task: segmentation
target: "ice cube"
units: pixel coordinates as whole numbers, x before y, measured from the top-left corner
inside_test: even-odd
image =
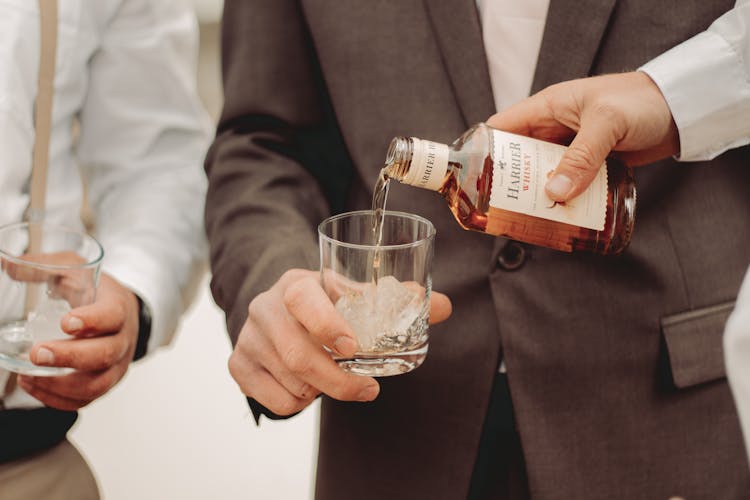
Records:
[[[424,292],[421,287],[409,288],[392,276],[386,276],[379,279],[377,285],[371,284],[366,284],[359,290],[344,294],[336,303],[336,309],[352,327],[357,337],[361,351],[369,351],[375,347],[380,337],[405,333],[418,317],[423,309]]]

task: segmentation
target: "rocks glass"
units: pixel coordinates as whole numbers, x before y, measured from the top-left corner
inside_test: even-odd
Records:
[[[320,248],[322,285],[337,310],[352,327],[359,343],[359,351],[351,358],[334,357],[341,367],[354,373],[370,376],[387,376],[405,373],[417,368],[424,361],[428,348],[429,301],[431,289],[430,276],[435,229],[431,222],[416,215],[390,211],[382,212],[382,238],[378,246],[375,228],[376,211],[359,211],[340,214],[326,219],[318,227]]]
[[[61,330],[61,320],[71,309],[92,303],[95,298],[103,252],[101,245],[92,237],[81,231],[42,223],[18,223],[0,227],[0,293],[3,299],[0,303],[0,367],[18,373],[36,376],[57,376],[73,372],[72,368],[44,367],[33,364],[29,359],[30,349],[36,342],[65,339],[75,341]]]

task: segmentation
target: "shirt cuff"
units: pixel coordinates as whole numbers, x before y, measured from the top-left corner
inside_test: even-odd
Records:
[[[147,304],[136,293],[136,297],[138,304],[138,333],[136,347],[134,353],[133,360],[136,361],[144,357],[147,352],[151,331],[151,311]]]
[[[729,149],[742,146],[750,142],[746,118],[750,113],[750,84],[744,72],[740,54],[722,37],[710,31],[701,33],[650,61],[638,69],[650,77],[660,89],[669,107],[679,132],[681,151],[677,159],[681,161],[697,161],[710,160]]]

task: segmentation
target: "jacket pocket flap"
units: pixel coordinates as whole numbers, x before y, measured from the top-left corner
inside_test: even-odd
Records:
[[[734,301],[665,317],[660,321],[666,345],[674,384],[679,388],[684,388],[725,377],[722,337],[725,325],[734,307]]]

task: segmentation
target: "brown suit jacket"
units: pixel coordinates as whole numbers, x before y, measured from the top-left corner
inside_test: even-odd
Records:
[[[722,328],[750,259],[750,150],[742,147],[707,163],[678,164],[670,160],[636,170],[639,202],[632,246],[620,257],[568,254],[528,246],[523,267],[511,272],[502,262],[505,240],[460,230],[439,195],[405,186],[392,187],[388,208],[426,215],[437,227],[434,287],[453,298],[454,315],[433,329],[426,364],[410,374],[382,380],[382,394],[370,405],[323,400],[316,490],[319,499],[458,499],[466,497],[491,387],[501,353],[505,360],[533,499],[657,499],[679,494],[692,500],[750,498],[750,481],[736,414],[724,376],[721,346]],[[226,106],[207,164],[210,183],[206,214],[212,254],[214,299],[227,313],[229,334],[235,339],[245,318],[249,300],[275,282],[287,267],[317,267],[316,225],[332,211],[367,207],[390,138],[406,134],[446,142],[495,112],[474,0],[227,0],[225,7],[223,53]],[[533,89],[564,80],[596,74],[631,70],[703,29],[734,4],[733,0],[552,0]]]

